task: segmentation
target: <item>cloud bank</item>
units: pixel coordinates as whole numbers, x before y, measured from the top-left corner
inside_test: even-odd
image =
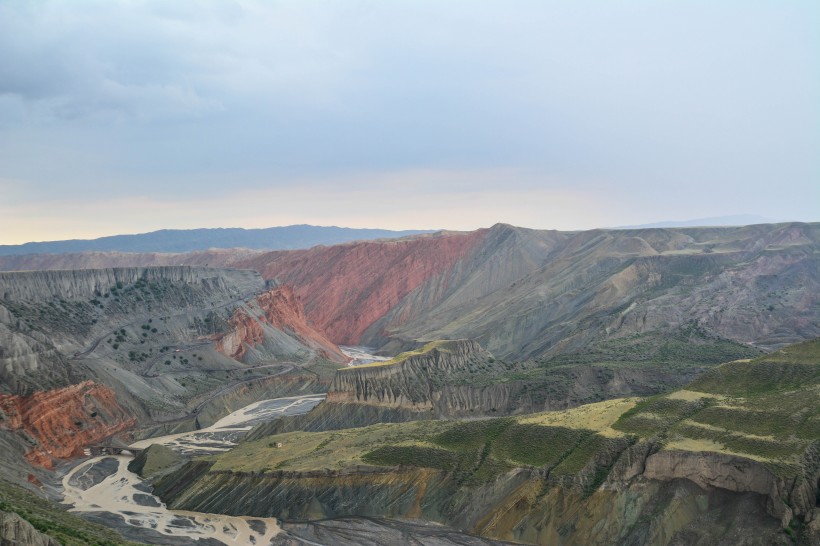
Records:
[[[67,1],[0,2],[0,243],[13,243],[42,238],[83,237],[170,227],[265,226],[296,222],[396,228],[470,228],[504,221],[542,228],[579,228],[742,213],[817,221],[820,193],[820,77],[820,9],[816,2],[552,2],[302,1]]]

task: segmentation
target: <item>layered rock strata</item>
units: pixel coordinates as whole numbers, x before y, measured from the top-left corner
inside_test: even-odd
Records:
[[[210,293],[246,294],[261,291],[264,287],[264,282],[256,272],[248,270],[211,269],[181,266],[167,266],[163,267],[143,267],[46,271],[0,272],[0,300],[36,302],[57,298],[67,299],[88,298],[98,296],[118,286],[132,284],[140,280],[148,282],[160,280],[194,285]]]
[[[132,427],[137,421],[119,405],[113,391],[107,387],[88,381],[60,389],[35,393],[29,396],[0,395],[0,427],[20,433],[30,441],[31,447],[25,458],[32,464],[52,469],[56,460],[82,456],[84,448]]]
[[[0,545],[5,546],[60,546],[60,543],[55,539],[38,531],[26,520],[22,518],[16,513],[0,511]]]
[[[229,330],[217,338],[216,347],[218,351],[236,360],[244,360],[249,350],[264,342],[266,338],[266,326],[282,331],[296,338],[305,345],[315,350],[325,359],[340,363],[346,363],[349,359],[331,342],[321,333],[310,326],[307,321],[302,304],[289,286],[279,286],[256,296],[252,304],[235,310],[229,321]]]
[[[575,475],[559,477],[531,469],[513,469],[485,483],[462,483],[447,472],[431,469],[403,467],[390,468],[362,467],[340,471],[242,473],[210,470],[210,462],[194,462],[159,482],[155,490],[171,508],[281,518],[286,521],[302,521],[351,516],[384,517],[436,521],[488,537],[532,544],[644,544],[699,543],[770,544],[784,536],[782,529],[796,518],[809,524],[820,515],[814,506],[814,488],[807,480],[798,483],[778,478],[763,465],[747,459],[721,457],[689,452],[657,452],[651,444],[641,444],[613,453],[614,460],[599,456]],[[596,482],[602,470],[607,478],[598,486]]]

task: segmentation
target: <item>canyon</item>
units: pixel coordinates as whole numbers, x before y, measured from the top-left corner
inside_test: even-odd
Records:
[[[393,355],[420,341],[472,338],[499,358],[516,360],[563,355],[605,342],[642,334],[673,331],[693,321],[715,336],[768,350],[820,335],[815,317],[818,312],[818,246],[820,242],[820,223],[786,223],[722,228],[667,228],[565,232],[527,229],[502,224],[472,232],[442,232],[392,240],[366,241],[288,251],[256,252],[222,250],[174,254],[69,254],[16,257],[0,257],[0,269],[81,267],[89,261],[97,266],[175,263],[253,269],[266,278],[290,286],[303,303],[308,322],[335,344],[373,346]]]
[[[349,359],[324,336],[307,325],[301,304],[289,288],[267,284],[256,272],[170,266],[140,268],[0,273],[0,392],[0,432],[10,442],[27,446],[26,461],[49,470],[62,460],[83,455],[83,448],[124,432],[133,437],[204,427],[222,415],[254,401],[275,396],[325,390],[334,369]]]
[[[647,399],[615,399],[566,411],[529,414],[522,417],[464,421],[452,420],[378,425],[324,433],[272,432],[264,423],[231,452],[194,461],[157,480],[155,492],[173,508],[280,518],[295,521],[356,516],[415,518],[443,522],[490,538],[544,544],[679,543],[685,542],[769,544],[782,542],[784,529],[800,540],[815,541],[820,510],[816,504],[820,474],[820,416],[816,400],[820,378],[820,341],[801,344],[751,361],[724,364],[679,391]],[[765,424],[758,419],[736,419],[741,413],[750,416],[768,411]],[[796,411],[802,420],[785,425]]]
[[[26,495],[50,495],[88,447],[103,444],[153,451],[158,443],[183,456],[175,466],[145,475],[168,508],[207,514],[277,519],[280,533],[257,535],[277,545],[316,539],[366,544],[398,536],[427,537],[442,544],[547,543],[565,544],[618,543],[820,543],[820,518],[816,508],[819,460],[817,341],[820,336],[820,224],[788,223],[739,227],[603,230],[572,232],[533,230],[501,224],[471,232],[442,232],[291,250],[214,249],[171,253],[105,252],[0,256],[0,322],[0,446],[9,456],[0,461],[0,508],[11,531],[37,539],[12,513],[35,514],[102,537],[114,514],[72,519]],[[312,402],[300,412],[269,413],[230,432],[223,426],[227,415],[303,398]],[[134,480],[121,461],[111,480]],[[238,520],[231,524],[247,537],[256,532]],[[116,525],[131,540],[140,540],[140,531]],[[426,521],[447,526],[428,536]],[[179,438],[197,438],[202,450]]]

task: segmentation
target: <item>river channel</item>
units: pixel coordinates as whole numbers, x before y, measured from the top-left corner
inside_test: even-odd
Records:
[[[192,544],[194,539],[198,545],[213,544],[268,544],[280,529],[274,518],[239,517],[168,510],[158,498],[151,494],[151,487],[137,475],[127,469],[127,465],[133,458],[129,456],[103,456],[89,459],[72,468],[63,478],[64,503],[70,505],[72,511],[82,513],[116,528],[129,537],[148,541],[153,544]],[[162,444],[190,456],[206,455],[228,450],[256,424],[281,416],[305,413],[321,402],[325,395],[309,395],[260,401],[234,412],[205,429],[184,433],[158,437],[134,443],[131,447],[145,448],[152,444]]]
[[[470,535],[433,523],[355,517],[280,525],[275,518],[243,517],[170,510],[153,494],[151,486],[127,467],[133,456],[103,456],[84,460],[69,470],[62,479],[63,502],[88,519],[116,529],[127,539],[150,544],[172,546],[267,545],[288,546],[377,546],[415,544],[421,546],[489,546],[503,543]],[[234,412],[205,429],[142,440],[131,445],[134,449],[143,449],[153,444],[161,444],[190,457],[214,454],[233,448],[254,425],[280,417],[307,413],[324,399],[323,393],[259,401]],[[349,365],[356,366],[388,359],[371,354],[369,347],[341,347],[352,360]]]

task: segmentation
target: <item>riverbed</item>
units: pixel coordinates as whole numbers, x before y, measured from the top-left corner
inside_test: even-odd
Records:
[[[391,358],[372,354],[375,349],[371,347],[361,346],[339,346],[342,353],[352,359],[348,364],[348,366],[359,366],[376,362],[381,362],[389,360]]]
[[[71,506],[71,511],[82,513],[116,528],[126,536],[157,544],[195,544],[268,545],[280,530],[275,518],[239,517],[170,510],[155,496],[151,494],[151,486],[126,468],[133,458],[129,456],[102,456],[87,460],[72,468],[63,478],[62,483],[65,503]],[[207,455],[229,450],[256,424],[281,416],[305,413],[322,401],[325,395],[308,395],[260,401],[232,413],[206,429],[148,439],[134,443],[130,447],[143,449],[153,444],[161,444],[189,456]]]
[[[169,546],[197,546],[240,545],[267,546],[273,544],[281,546],[303,545],[320,546],[378,546],[413,543],[423,546],[495,546],[503,543],[474,536],[433,523],[350,517],[312,522],[279,525],[276,519],[169,510],[161,500],[152,494],[150,485],[127,468],[132,456],[102,456],[83,461],[71,469],[63,478],[64,503],[87,518],[115,529],[128,539],[144,543]],[[144,449],[153,444],[161,444],[190,457],[213,454],[230,450],[255,425],[279,417],[307,413],[322,401],[326,395],[309,395],[259,401],[234,412],[205,429],[137,441],[129,447]],[[352,358],[351,366],[387,360],[387,357],[373,356],[369,347],[342,347],[343,352]]]

